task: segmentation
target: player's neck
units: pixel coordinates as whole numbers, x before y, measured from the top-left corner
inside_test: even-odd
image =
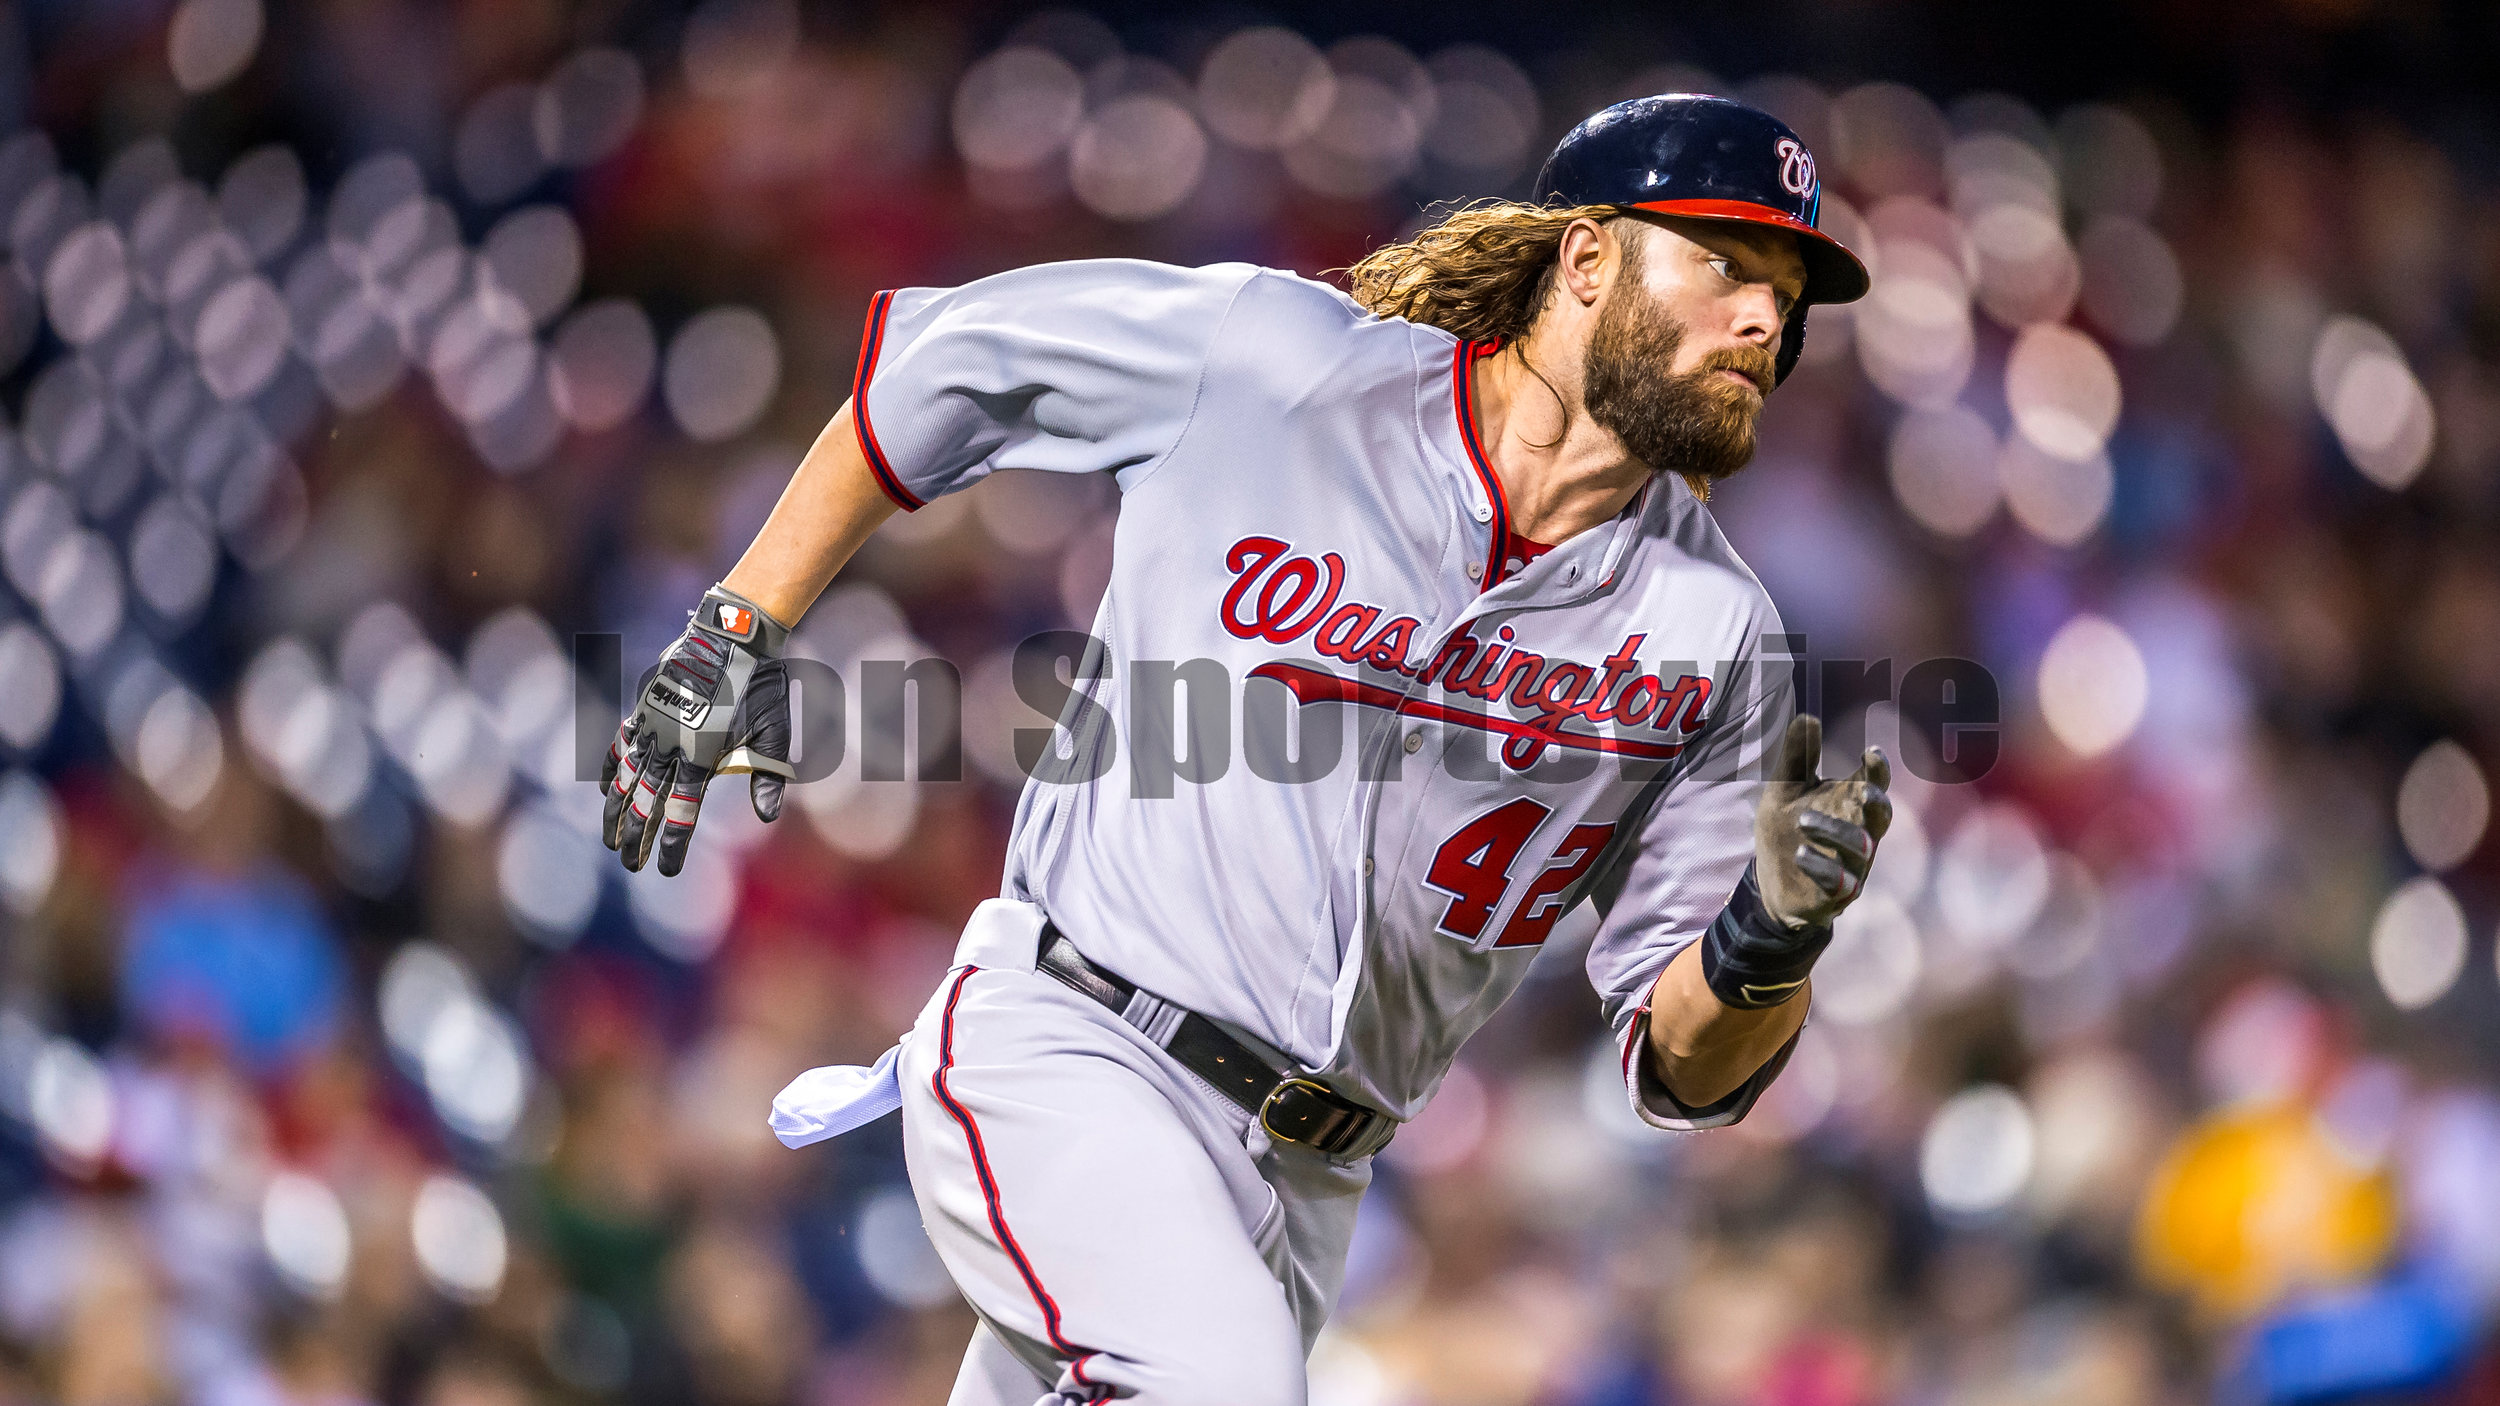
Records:
[[[1615,518],[1649,478],[1650,469],[1627,454],[1617,436],[1592,421],[1581,399],[1580,358],[1572,349],[1544,346],[1536,335],[1471,363],[1477,430],[1506,496],[1512,530],[1533,541],[1559,545],[1575,534]]]

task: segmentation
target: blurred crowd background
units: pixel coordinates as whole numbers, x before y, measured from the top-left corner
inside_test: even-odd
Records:
[[[2147,1406],[2198,1401],[2500,1403],[2500,849],[2487,836],[2500,696],[2500,34],[2485,7],[2351,0],[2150,7],[1516,6],[1021,10],[996,4],[22,1],[0,31],[0,1400],[89,1405],[941,1402],[970,1323],[919,1231],[892,1122],[799,1154],[766,1134],[769,1096],[802,1067],[873,1057],[932,989],[967,911],[996,890],[1015,786],[1008,650],[1033,633],[1088,625],[1108,568],[1110,485],[1004,477],[886,527],[799,634],[827,663],[943,655],[966,680],[960,781],[816,780],[769,831],[725,791],[679,879],[627,878],[599,846],[575,711],[601,747],[620,699],[574,667],[576,635],[614,631],[636,672],[732,560],[847,387],[868,294],[1076,255],[1249,260],[1320,276],[1463,197],[1521,193],[1556,135],[1600,104],[1649,91],[1726,91],[1780,114],[1822,157],[1826,221],[1877,270],[1867,301],[1815,311],[1802,369],[1769,404],[1763,455],[1713,506],[1819,660],[1977,659],[2001,684],[1999,756],[1976,784],[1905,784],[1884,862],[1818,975],[1814,1020],[1773,1095],[1736,1130],[1666,1137],[1631,1122],[1567,926],[1431,1107],[1382,1157],[1341,1312],[1313,1363],[1321,1406]]]

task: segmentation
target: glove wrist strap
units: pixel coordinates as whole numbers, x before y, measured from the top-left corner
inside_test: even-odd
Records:
[[[1827,925],[1787,928],[1764,906],[1754,868],[1749,865],[1726,906],[1712,922],[1701,939],[1701,963],[1706,984],[1722,1003],[1738,1009],[1763,1009],[1783,1004],[1801,991],[1816,959],[1831,940],[1832,929]]]
[[[696,613],[695,624],[709,632],[724,636],[765,657],[778,657],[786,643],[790,630],[753,602],[721,585],[716,585],[707,591]]]

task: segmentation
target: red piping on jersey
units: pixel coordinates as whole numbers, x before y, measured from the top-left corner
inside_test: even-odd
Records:
[[[1472,388],[1472,366],[1474,361],[1498,349],[1498,342],[1459,341],[1454,356],[1454,402],[1457,421],[1468,457],[1485,490],[1492,509],[1489,544],[1479,592],[1491,590],[1499,581],[1510,524],[1504,490],[1484,451],[1476,425]]]
[[[977,966],[966,966],[956,977],[945,1007],[941,1031],[940,1059],[931,1083],[934,1094],[963,1131],[985,1201],[991,1226],[1042,1313],[1046,1334],[1053,1347],[1070,1359],[1072,1376],[1081,1384],[1091,1388],[1102,1385],[1088,1380],[1081,1367],[1085,1359],[1098,1354],[1071,1344],[1061,1333],[1059,1308],[1042,1284],[1004,1219],[1002,1203],[977,1125],[967,1109],[952,1096],[946,1077],[951,1066],[955,1013],[965,981],[980,970]]]
[[[851,400],[855,429],[863,453],[881,489],[905,512],[915,511],[925,504],[906,488],[893,471],[872,429],[867,393],[881,349],[886,320],[895,293],[887,289],[872,296],[863,333]]]
[[[1350,702],[1424,720],[1472,728],[1520,741],[1532,740],[1566,748],[1627,755],[1645,759],[1671,759],[1680,755],[1684,744],[1651,743],[1604,734],[1585,734],[1558,727],[1541,727],[1532,722],[1491,715],[1407,695],[1385,687],[1343,678],[1329,672],[1292,664],[1271,662],[1254,667],[1249,676],[1283,682],[1299,703]]]

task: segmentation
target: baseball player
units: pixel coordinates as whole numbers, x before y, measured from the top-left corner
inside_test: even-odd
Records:
[[[1336,1296],[1370,1159],[1431,1097],[1463,1042],[1517,986],[1561,915],[1586,900],[1600,916],[1585,965],[1618,1039],[1629,1101],[1655,1127],[1704,1129],[1740,1119],[1784,1063],[1805,1017],[1809,969],[1863,879],[1891,814],[1880,752],[1843,779],[1819,778],[1820,724],[1795,715],[1779,616],[1704,507],[1710,484],[1747,463],[1764,399],[1795,362],[1809,305],[1860,297],[1864,266],[1818,229],[1813,156],[1771,116],[1722,98],[1670,94],[1612,106],[1569,133],[1541,172],[1533,204],[1479,204],[1355,267],[1352,293],[1262,267],[1075,261],[873,298],[851,397],[799,467],[765,528],[663,658],[609,757],[606,839],[630,867],[680,868],[711,776],[746,771],[761,816],[779,814],[792,737],[781,651],[793,624],[880,521],[1007,467],[1113,475],[1124,495],[1091,664],[1016,812],[1001,897],[981,905],[915,1028],[873,1068],[810,1070],[775,1100],[773,1127],[797,1147],[900,1108],[912,1181],[932,1242],[980,1320],[951,1399],[965,1405],[1095,1402],[1276,1406],[1305,1400],[1305,1357]],[[1123,733],[1159,732],[1193,763],[1183,782],[1117,765]]]

